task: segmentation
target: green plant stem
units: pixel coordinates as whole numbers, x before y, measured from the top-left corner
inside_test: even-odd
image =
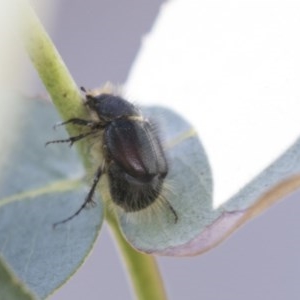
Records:
[[[120,249],[123,257],[124,263],[131,276],[132,284],[135,291],[136,298],[140,300],[163,300],[167,299],[166,295],[159,270],[155,260],[153,256],[141,253],[132,248],[124,238],[116,219],[112,213],[108,209],[106,212],[106,219],[114,235]]]
[[[88,117],[88,113],[82,102],[80,92],[48,35],[32,9],[24,1],[25,5],[21,8],[24,10],[24,41],[26,49],[37,71],[52,99],[55,106],[64,120],[74,117],[84,118]],[[162,300],[166,299],[160,275],[155,260],[152,256],[140,253],[136,251],[126,242],[121,233],[116,220],[108,214],[107,220],[111,228],[114,233],[118,244],[126,263],[134,288],[136,295],[139,300]],[[79,152],[83,160],[85,167],[89,168],[89,160],[85,157],[82,145]],[[80,133],[76,127],[68,126],[69,134],[76,135]]]
[[[1,284],[0,293],[0,299],[9,299],[30,300],[35,300],[37,299],[27,288],[14,274],[13,272],[5,262],[5,261],[0,255],[0,280]]]
[[[51,97],[53,102],[63,119],[69,119],[74,116],[83,118],[88,116],[88,112],[82,104],[82,98],[77,86],[50,38],[32,9],[26,3],[22,6],[24,14],[23,35],[26,49],[33,64],[45,86]]]
[[[43,27],[35,13],[25,0],[22,7],[23,13],[23,37],[25,46],[28,54],[34,66],[45,86],[55,106],[64,121],[75,117],[84,119],[89,117],[88,111],[83,104],[82,98],[78,88],[62,59],[47,33]],[[76,146],[86,168],[90,168],[90,163],[85,154],[84,143],[78,142]],[[65,127],[71,136],[75,136],[81,133],[78,127],[69,125]]]

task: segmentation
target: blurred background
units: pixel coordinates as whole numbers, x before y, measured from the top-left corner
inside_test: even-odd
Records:
[[[158,260],[170,299],[174,300],[187,299],[191,300],[248,299],[264,300],[299,299],[300,289],[299,281],[300,271],[300,236],[297,231],[300,226],[300,209],[299,202],[300,192],[291,195],[259,217],[249,223],[218,247],[201,256],[189,258],[169,258],[159,257]],[[124,83],[133,61],[141,44],[144,35],[149,32],[163,2],[159,0],[132,0],[128,1],[112,0],[93,0],[87,1],[71,0],[57,1],[36,0],[32,2],[42,22],[45,26],[78,85],[90,88],[97,87],[109,80],[115,83]],[[83,266],[66,285],[49,298],[52,300],[111,299],[133,299],[128,281],[116,248],[106,227],[104,226],[95,248]],[[27,95],[47,94],[28,59],[24,56],[27,79],[18,88]]]

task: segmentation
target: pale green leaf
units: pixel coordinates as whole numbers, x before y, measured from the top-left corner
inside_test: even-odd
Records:
[[[6,94],[3,99],[11,109],[12,114],[7,116],[5,125],[1,127],[0,134],[3,142],[0,163],[0,252],[19,278],[23,281],[38,295],[43,298],[51,293],[68,279],[82,263],[92,248],[102,223],[103,215],[102,205],[98,201],[96,208],[82,211],[80,215],[70,222],[52,229],[54,223],[68,217],[78,209],[83,202],[88,190],[88,186],[84,184],[84,172],[79,159],[75,151],[66,145],[51,145],[45,147],[46,141],[60,137],[68,137],[62,128],[57,134],[51,128],[59,119],[53,107],[49,101],[35,101],[28,99],[21,99],[13,95]]]

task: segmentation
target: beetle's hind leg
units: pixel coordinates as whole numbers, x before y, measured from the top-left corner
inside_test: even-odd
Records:
[[[93,183],[88,194],[85,199],[83,203],[80,207],[74,214],[67,218],[61,221],[54,223],[53,225],[54,229],[57,225],[63,224],[71,220],[75,217],[90,203],[95,204],[95,203],[93,200],[93,196],[95,192],[96,187],[103,173],[104,169],[104,164],[102,164],[97,170],[94,176]]]
[[[164,201],[165,205],[169,208],[174,217],[174,223],[176,224],[178,221],[178,215],[176,211],[171,204],[167,199],[164,199]]]

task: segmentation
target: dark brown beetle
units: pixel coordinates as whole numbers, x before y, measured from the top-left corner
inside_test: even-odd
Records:
[[[54,143],[67,142],[71,144],[88,136],[101,133],[103,146],[102,148],[104,161],[95,173],[93,183],[89,192],[84,202],[76,212],[65,220],[55,223],[54,226],[64,223],[72,219],[76,216],[85,208],[87,204],[92,202],[93,194],[102,174],[106,173],[108,177],[110,192],[112,201],[126,212],[136,212],[145,209],[154,203],[160,196],[165,178],[168,172],[168,164],[160,141],[156,133],[154,125],[142,116],[140,111],[132,104],[119,96],[106,93],[102,93],[95,95],[87,93],[83,87],[82,89],[86,94],[86,104],[90,111],[97,116],[97,120],[85,120],[77,118],[73,118],[58,125],[73,124],[86,127],[90,130],[82,134],[62,140],[49,141],[47,144]],[[178,218],[177,213],[167,199],[163,198],[164,201],[174,215],[176,224]]]

